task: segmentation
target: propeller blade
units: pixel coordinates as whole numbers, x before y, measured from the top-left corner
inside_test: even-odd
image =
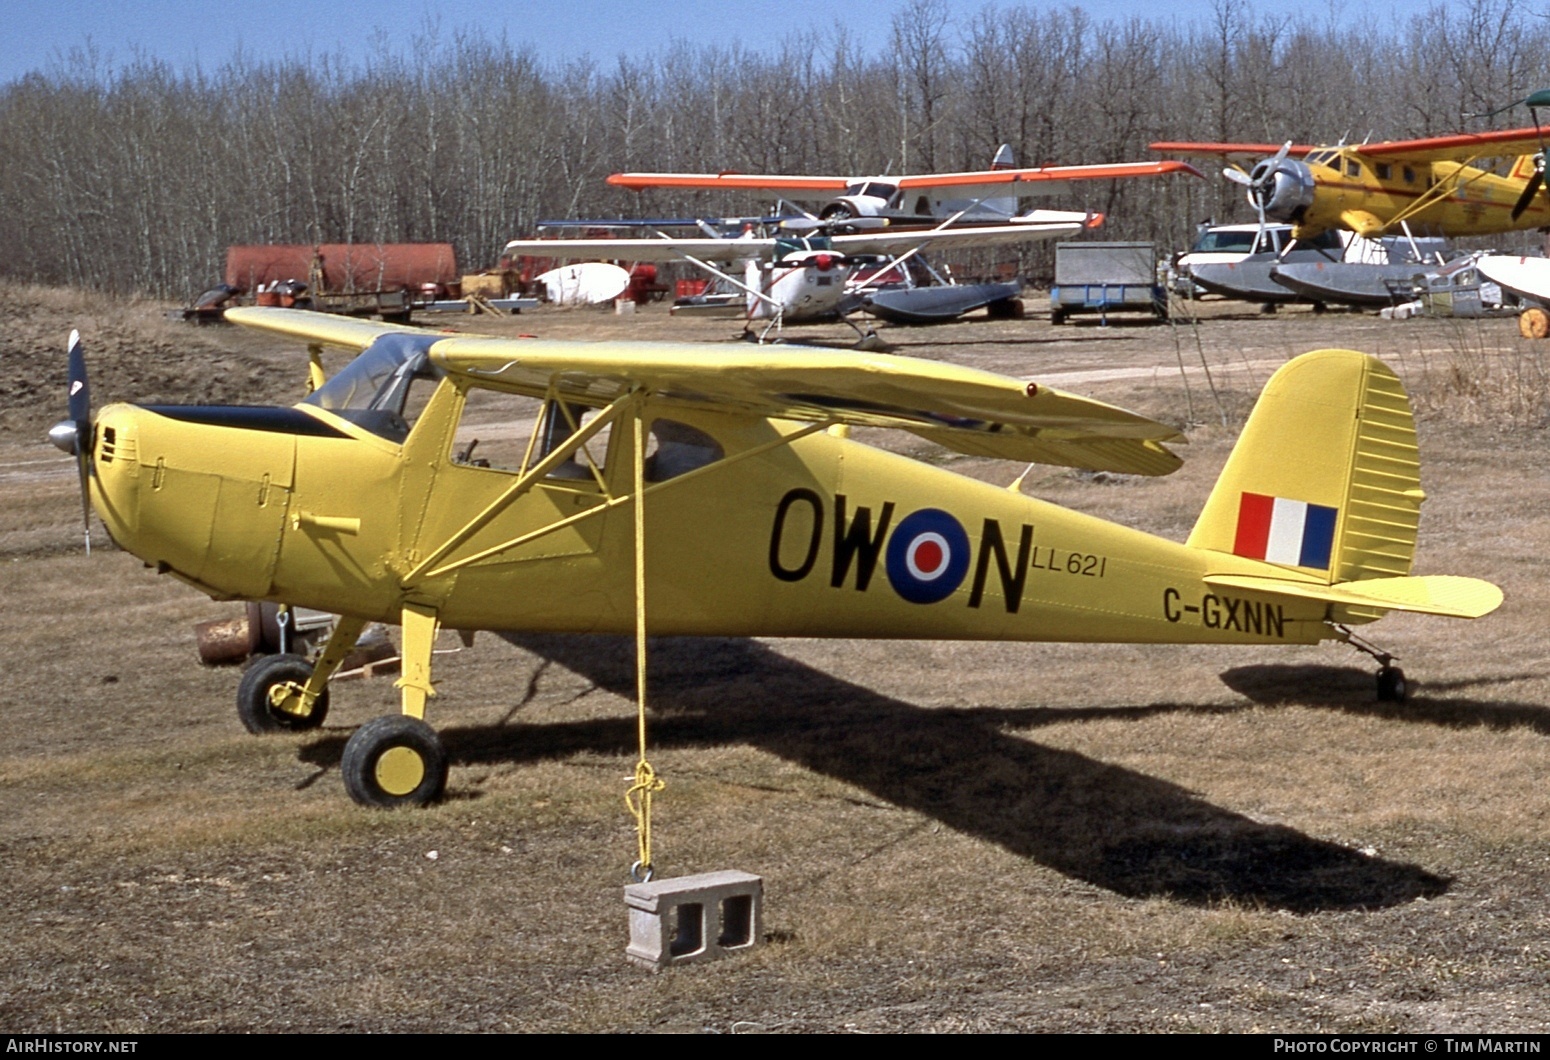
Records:
[[[87,556],[91,551],[91,507],[89,489],[92,453],[91,401],[83,348],[78,330],[71,330],[68,347],[68,414],[75,427],[75,451],[82,502],[85,549]]]
[[[1541,165],[1536,167],[1535,173],[1528,180],[1522,193],[1511,211],[1511,219],[1516,222],[1529,206],[1536,195],[1544,184],[1544,167]]]
[[[83,348],[78,330],[71,330],[68,346],[68,412],[69,418],[78,422],[89,421],[91,404]]]
[[[1254,183],[1251,177],[1240,169],[1232,167],[1228,167],[1223,169],[1223,176],[1232,182],[1237,183],[1246,187],[1252,187]]]

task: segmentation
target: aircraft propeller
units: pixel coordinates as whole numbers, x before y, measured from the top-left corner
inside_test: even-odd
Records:
[[[1293,142],[1288,139],[1274,156],[1258,163],[1250,173],[1229,166],[1223,170],[1224,178],[1246,187],[1250,201],[1257,211],[1261,232],[1266,228],[1266,204],[1275,191],[1275,179],[1281,164],[1289,154]]]
[[[1540,150],[1536,155],[1534,161],[1535,170],[1511,211],[1511,218],[1516,222],[1531,203],[1538,192],[1544,187],[1546,166],[1546,146],[1538,113],[1539,108],[1550,108],[1550,90],[1543,90],[1489,111],[1467,116],[1488,118],[1521,104],[1528,107],[1535,125],[1540,132]]]
[[[1550,106],[1550,92],[1543,91],[1532,94],[1522,101],[1530,110],[1536,129],[1540,129],[1540,150],[1534,158],[1535,171],[1526,184],[1524,191],[1514,206],[1511,215],[1515,222],[1528,207],[1534,197],[1544,185],[1546,165],[1546,147],[1541,124],[1538,118],[1538,108],[1542,106]]]
[[[91,553],[90,530],[91,508],[89,490],[89,477],[91,473],[91,436],[92,432],[90,391],[83,348],[78,330],[71,330],[68,347],[68,419],[56,424],[49,432],[49,438],[58,447],[76,458],[82,502],[86,554]]]
[[[1535,156],[1534,163],[1535,167],[1534,172],[1528,180],[1522,193],[1514,205],[1511,212],[1511,217],[1515,222],[1524,213],[1544,184],[1546,165],[1546,154],[1543,147]]]

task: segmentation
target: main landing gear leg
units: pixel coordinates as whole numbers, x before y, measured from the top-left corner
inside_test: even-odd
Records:
[[[892,348],[877,334],[876,330],[870,327],[863,331],[861,327],[844,315],[839,319],[854,330],[858,337],[854,349],[871,352],[884,352]]]
[[[378,807],[423,806],[438,799],[444,790],[447,774],[446,754],[437,734],[423,719],[428,698],[435,694],[430,678],[432,654],[438,623],[435,610],[410,604],[403,611],[402,675],[397,684],[402,691],[402,713],[376,718],[357,729],[346,745],[340,765],[347,792],[359,804]]]
[[[1348,627],[1331,622],[1331,626],[1336,632],[1337,638],[1357,650],[1373,658],[1380,665],[1376,676],[1377,697],[1380,701],[1403,703],[1408,697],[1408,684],[1403,671],[1393,664],[1395,657],[1358,637]]]

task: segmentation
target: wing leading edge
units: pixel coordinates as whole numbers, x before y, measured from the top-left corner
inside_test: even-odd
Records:
[[[1102,224],[1102,215],[1068,211],[1039,211],[998,224],[932,229],[887,229],[828,237],[833,251],[850,254],[892,254],[919,246],[939,249],[1024,243],[1076,234]],[[709,237],[660,237],[656,238],[593,238],[514,240],[505,245],[504,254],[509,257],[524,255],[554,258],[580,257],[614,260],[672,262],[691,257],[712,261],[773,258],[778,246],[774,237],[713,238]]]
[[[1345,149],[1365,157],[1415,161],[1450,161],[1467,162],[1475,158],[1515,156],[1539,151],[1544,134],[1539,128],[1525,128],[1350,145]],[[1282,148],[1279,144],[1188,142],[1154,142],[1148,149],[1162,153],[1221,158],[1238,161],[1274,155]],[[1292,146],[1288,153],[1294,157],[1303,157],[1321,147],[1305,144]]]
[[[608,176],[607,184],[639,191],[649,188],[696,188],[775,192],[794,199],[830,197],[855,184],[874,180],[913,191],[938,189],[966,196],[1014,193],[1025,196],[1062,194],[1075,182],[1122,179],[1185,173],[1202,176],[1194,167],[1179,161],[1146,161],[1142,162],[984,170],[894,177],[880,176],[870,178],[736,173],[693,174],[689,173],[618,173]]]

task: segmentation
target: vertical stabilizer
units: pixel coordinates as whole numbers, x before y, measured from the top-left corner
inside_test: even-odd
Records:
[[[1274,374],[1261,395],[1189,539],[1189,546],[1264,560],[1321,579],[1329,584],[1408,575],[1413,560],[1422,492],[1414,424],[1408,397],[1398,377],[1378,359],[1351,350],[1315,351],[1292,360]]]

